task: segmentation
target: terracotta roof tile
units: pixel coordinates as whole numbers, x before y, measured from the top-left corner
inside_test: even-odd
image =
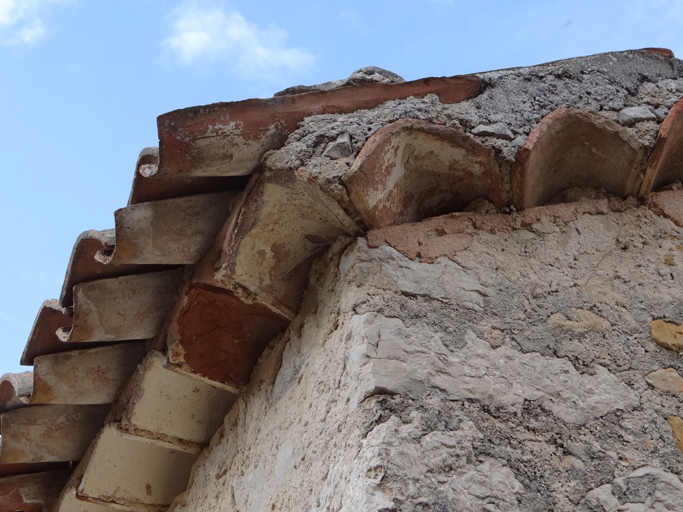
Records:
[[[78,488],[78,498],[91,502],[103,504],[114,502],[124,506],[130,506],[133,510],[162,511],[168,507],[176,495],[184,490],[189,479],[191,468],[199,453],[199,448],[193,448],[156,439],[137,436],[120,429],[114,424],[108,424],[102,430],[96,440],[88,462],[87,469]]]
[[[137,162],[132,186],[129,199],[128,206],[146,202],[221,191],[226,190],[237,190],[243,188],[249,177],[241,176],[212,177],[158,176],[158,148],[145,148],[141,152]]]
[[[463,210],[475,199],[485,198],[497,207],[502,206],[498,164],[491,149],[459,130],[414,119],[402,119],[381,128],[368,140],[349,171],[343,178],[349,192],[349,196],[368,228],[375,228],[415,221],[427,217]]]
[[[73,287],[84,282],[158,270],[163,267],[157,266],[125,265],[105,264],[102,257],[114,250],[115,242],[115,230],[108,230],[102,231],[90,230],[81,234],[74,245],[62,288],[59,303],[64,307],[71,307],[73,303]]]
[[[4,478],[0,478],[0,512],[47,512],[51,503],[58,494],[69,478],[70,469],[58,470]]]
[[[277,335],[284,331],[289,324],[289,320],[262,304],[245,302],[232,291],[203,284],[194,284],[187,290],[182,308],[174,319],[169,332],[169,358],[172,363],[188,369],[215,381],[228,384],[239,389],[247,383],[254,365],[269,342]]]
[[[623,197],[637,194],[641,183],[640,165],[644,150],[641,144],[627,130],[616,123],[594,114],[570,108],[560,108],[545,116],[529,135],[526,144],[516,155],[512,173],[513,200],[515,206],[519,209],[542,205],[551,200],[556,194],[575,187],[585,187],[605,190],[608,194]]]
[[[22,373],[5,374],[0,377],[0,413],[26,406],[32,391],[33,380],[33,376],[32,372],[20,372]]]
[[[72,328],[62,328],[60,336],[69,343],[76,342],[118,341],[148,339],[157,335],[173,305],[181,279],[181,270],[166,271],[132,275],[86,282],[74,287],[74,315]]]
[[[143,340],[112,345],[36,357],[34,361],[34,387],[29,404],[64,404],[87,405],[112,403],[118,392],[142,360],[146,352],[146,345]]]
[[[116,413],[110,417],[109,421],[118,420],[122,428],[130,432],[143,431],[154,432],[158,436],[165,436],[193,443],[206,444],[220,426],[237,397],[236,390],[216,386],[204,379],[199,379],[170,365],[165,354],[152,350],[147,356],[137,370],[133,378],[135,385],[126,389],[117,400]],[[220,337],[216,336],[213,344],[220,342]],[[242,339],[236,338],[236,343],[244,343]],[[210,346],[206,346],[207,352],[211,351]]]
[[[659,55],[665,58],[673,58],[674,54],[672,50],[664,48],[650,47],[649,48],[645,48],[642,50],[648,53],[648,54]]]
[[[231,288],[234,283],[249,290],[263,302],[290,319],[297,313],[306,286],[308,273],[314,258],[324,252],[338,237],[358,235],[362,232],[336,201],[323,192],[314,180],[304,173],[265,172],[256,177],[231,216],[222,246],[223,254],[222,265],[208,283]]]
[[[679,100],[670,110],[660,127],[655,145],[649,159],[645,178],[642,185],[641,194],[645,194],[651,191],[655,191],[676,181],[683,181],[683,100]]]
[[[70,462],[51,462],[47,463],[38,463],[34,464],[30,463],[18,463],[0,464],[0,486],[2,486],[2,479],[10,476],[31,474],[70,468],[71,464]]]
[[[254,99],[230,103],[221,103],[171,112],[158,117],[160,152],[159,175],[210,176],[235,176],[251,174],[258,165],[265,152],[283,145],[287,137],[306,116],[328,113],[345,113],[372,108],[386,101],[436,94],[443,103],[456,103],[477,95],[480,88],[480,79],[473,76],[462,77],[457,76],[448,78],[427,78],[409,82],[395,83],[374,83],[343,87],[329,91],[313,92],[262,100]]]
[[[92,348],[102,345],[95,343],[64,343],[57,334],[64,328],[70,328],[73,323],[71,310],[60,306],[57,300],[52,299],[44,302],[39,311],[35,320],[21,359],[21,364],[25,366],[33,365],[35,357],[86,348]]]
[[[36,405],[4,413],[0,417],[2,436],[2,448],[0,454],[0,463],[34,463],[79,461],[103,424],[110,407],[106,405],[81,406],[77,405]]]
[[[104,256],[99,252],[96,258],[108,265],[151,265],[155,264],[176,265],[197,263],[212,245],[215,237],[229,215],[231,203],[237,192],[228,191],[208,194],[195,195],[150,202],[129,206],[115,212],[116,231],[115,244],[111,256]]]

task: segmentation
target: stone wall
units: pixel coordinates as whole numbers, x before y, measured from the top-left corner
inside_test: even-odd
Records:
[[[314,267],[302,309],[284,336],[272,342],[257,366],[249,384],[198,461],[188,491],[176,500],[173,511],[412,511],[683,510],[683,456],[675,442],[683,443],[676,417],[683,417],[683,361],[678,353],[654,342],[650,325],[656,318],[677,324],[683,323],[683,229],[634,201],[591,200],[574,209],[566,205],[548,206],[538,222],[510,229],[499,214],[487,216],[496,227],[471,233],[471,243],[429,263],[410,259],[386,244],[371,249],[366,238],[339,241]],[[418,232],[419,224],[405,227],[408,238]]]
[[[379,68],[362,68],[346,80],[291,88],[274,97],[193,107],[159,116],[159,147],[140,152],[128,206],[115,212],[115,230],[85,232],[76,240],[59,300],[47,300],[39,310],[22,359],[35,372],[0,378],[0,512],[24,509],[60,512],[115,510],[138,512],[240,511],[651,510],[682,510],[683,394],[683,291],[680,287],[683,241],[683,64],[669,50],[649,48],[566,60],[532,67],[407,82]]]

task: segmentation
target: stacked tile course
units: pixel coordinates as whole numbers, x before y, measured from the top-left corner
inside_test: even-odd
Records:
[[[115,213],[115,230],[84,232],[76,241],[59,300],[47,300],[39,311],[21,362],[34,370],[0,378],[0,512],[320,511],[569,510],[683,510],[683,63],[664,49],[647,49],[566,60],[540,66],[410,82],[376,67],[360,70],[345,81],[289,89],[271,99],[218,104],[176,111],[158,117],[160,148],[145,148],[137,160],[129,205]]]

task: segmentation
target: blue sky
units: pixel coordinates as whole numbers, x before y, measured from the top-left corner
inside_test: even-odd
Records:
[[[156,116],[171,110],[208,103],[269,96],[285,87],[343,78],[359,67],[377,64],[409,79],[459,74],[532,64],[601,52],[655,46],[667,47],[683,57],[683,0],[656,1],[498,1],[478,2],[451,0],[308,2],[298,1],[64,0],[0,0],[0,321],[3,327],[0,345],[0,373],[26,370],[18,363],[36,313],[44,299],[58,298],[72,245],[82,230],[113,228],[113,211],[126,205],[136,158],[142,147],[157,145]]]

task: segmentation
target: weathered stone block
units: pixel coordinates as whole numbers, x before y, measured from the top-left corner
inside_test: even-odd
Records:
[[[661,319],[657,319],[650,323],[652,337],[657,344],[664,348],[675,351],[683,351],[683,325],[677,325]]]
[[[672,434],[675,440],[676,446],[679,451],[683,452],[683,420],[679,417],[675,416],[671,416],[667,420],[671,428]]]
[[[651,373],[646,376],[646,381],[656,389],[663,392],[671,392],[683,394],[683,377],[681,377],[675,369],[671,368],[661,369]]]
[[[657,117],[649,107],[641,105],[642,106],[628,107],[620,111],[618,117],[619,123],[625,126],[630,126],[643,121],[656,121]]]

